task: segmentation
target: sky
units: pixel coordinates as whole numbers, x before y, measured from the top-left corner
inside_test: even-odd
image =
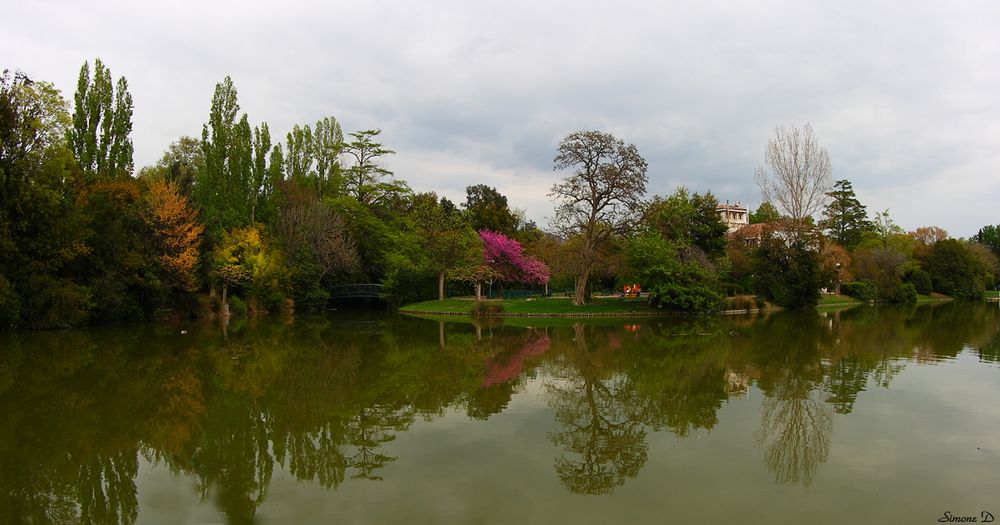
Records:
[[[957,238],[971,236],[982,226],[1000,221],[1000,1],[849,1],[549,2],[493,1],[355,2],[91,1],[2,0],[5,21],[0,37],[1,68],[22,70],[34,79],[52,82],[71,100],[82,62],[100,57],[115,77],[125,76],[135,103],[133,134],[136,168],[154,163],[171,142],[184,135],[200,137],[216,83],[231,75],[252,125],[267,121],[273,137],[282,137],[293,127],[333,115],[347,132],[379,128],[383,144],[396,151],[384,164],[418,191],[434,191],[459,203],[465,200],[465,186],[482,183],[496,187],[543,228],[554,212],[548,189],[567,173],[552,171],[556,146],[575,130],[604,130],[635,146],[648,162],[648,195],[672,193],[678,185],[755,208],[762,198],[753,177],[776,126],[811,126],[830,156],[834,180],[849,179],[870,213],[886,209],[904,230],[936,224]]]

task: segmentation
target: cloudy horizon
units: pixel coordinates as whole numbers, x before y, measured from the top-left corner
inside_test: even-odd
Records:
[[[564,174],[551,170],[555,147],[566,134],[583,128],[607,131],[636,146],[649,163],[649,194],[669,194],[678,185],[755,208],[761,197],[752,177],[776,125],[811,125],[831,159],[834,180],[849,179],[870,213],[886,208],[904,230],[936,224],[955,236],[972,236],[982,225],[999,223],[990,205],[1000,199],[1000,68],[1000,4],[973,1],[960,4],[897,2],[818,6],[789,2],[652,5],[637,2],[568,4],[432,2],[398,6],[388,2],[326,3],[295,2],[276,8],[247,3],[40,2],[7,6],[8,23],[0,39],[6,68],[22,70],[34,79],[52,82],[71,100],[81,63],[100,57],[116,78],[126,76],[135,105],[133,136],[137,168],[154,163],[169,144],[184,135],[198,136],[207,117],[214,85],[229,74],[239,91],[239,103],[253,123],[267,122],[276,141],[293,127],[333,115],[347,132],[381,127],[383,143],[397,152],[385,164],[417,191],[433,191],[462,203],[466,186],[481,183],[496,187],[543,228],[553,212],[547,189]]]

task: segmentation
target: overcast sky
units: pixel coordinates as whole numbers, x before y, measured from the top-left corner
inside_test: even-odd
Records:
[[[252,123],[268,122],[274,136],[283,137],[293,124],[312,123],[326,115],[338,118],[346,132],[381,127],[383,142],[397,152],[386,164],[417,191],[435,191],[461,203],[466,185],[481,183],[495,186],[542,227],[553,213],[546,192],[561,175],[551,169],[556,144],[572,130],[604,130],[636,145],[649,164],[649,194],[669,194],[678,185],[756,207],[761,197],[752,177],[775,126],[810,124],[830,155],[835,179],[848,178],[870,212],[887,208],[904,229],[938,224],[955,236],[972,236],[981,225],[1000,223],[1000,2],[768,2],[546,2],[537,1],[337,2],[120,2],[5,0],[0,67],[23,70],[35,79],[51,81],[71,99],[81,63],[99,56],[116,76],[126,76],[135,104],[133,135],[137,168],[155,162],[167,145],[182,135],[201,136],[215,83],[230,74]]]

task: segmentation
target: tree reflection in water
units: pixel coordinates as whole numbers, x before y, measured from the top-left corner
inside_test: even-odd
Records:
[[[645,439],[646,433],[641,417],[641,407],[631,399],[632,392],[626,378],[618,374],[609,362],[615,358],[616,350],[604,340],[602,344],[588,345],[588,337],[607,336],[606,332],[590,333],[583,324],[574,324],[572,344],[566,345],[564,365],[546,387],[550,405],[562,430],[549,435],[552,442],[573,455],[561,455],[555,459],[555,469],[564,485],[573,492],[583,494],[601,494],[610,492],[630,478],[635,477],[647,460],[648,448]]]
[[[570,491],[583,494],[606,494],[635,477],[648,459],[647,431],[665,428],[682,437],[695,428],[711,429],[716,423],[716,412],[726,398],[725,357],[727,350],[725,333],[714,320],[647,328],[642,337],[621,338],[619,328],[574,325],[572,339],[563,350],[563,357],[546,388],[560,431],[550,434],[551,441],[566,452],[555,459],[556,472]]]
[[[626,333],[620,324],[586,323],[537,329],[390,318],[345,322],[332,319],[300,320],[294,323],[232,323],[225,337],[212,327],[180,337],[175,326],[154,326],[3,336],[0,345],[0,523],[133,523],[138,517],[137,477],[139,457],[199,480],[201,496],[215,502],[233,524],[253,521],[268,492],[275,469],[284,469],[297,479],[334,489],[349,480],[380,480],[397,458],[390,444],[418,419],[432,420],[451,410],[481,421],[505,410],[514,395],[538,377],[557,427],[546,437],[555,446],[554,473],[570,492],[606,495],[635,477],[655,452],[647,442],[651,433],[666,430],[682,438],[697,429],[711,431],[718,423],[718,411],[730,395],[754,387],[764,394],[759,426],[752,440],[776,483],[810,485],[830,453],[834,415],[847,416],[863,401],[866,389],[887,387],[907,362],[947,360],[969,347],[984,361],[997,361],[1000,314],[980,305],[951,304],[911,309],[861,309],[821,315],[779,314],[755,320],[703,318],[644,322],[637,332]]]
[[[782,385],[780,389],[764,400],[761,411],[761,426],[754,436],[758,449],[763,448],[765,464],[778,483],[810,485],[819,465],[827,460],[833,427],[830,407],[819,399],[820,393],[810,382],[793,379]]]

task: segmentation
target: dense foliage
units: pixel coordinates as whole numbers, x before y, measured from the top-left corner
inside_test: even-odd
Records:
[[[539,229],[496,188],[483,184],[470,185],[460,206],[435,193],[416,193],[387,165],[395,152],[383,143],[380,129],[345,132],[335,117],[325,115],[311,124],[293,125],[283,143],[273,137],[267,122],[253,122],[241,108],[235,83],[228,76],[216,85],[199,139],[185,134],[167,147],[159,161],[134,173],[132,137],[133,100],[124,77],[113,80],[109,67],[99,60],[82,66],[71,105],[51,84],[6,72],[0,78],[0,329],[64,327],[90,322],[148,319],[157,316],[204,316],[326,308],[344,283],[381,283],[396,304],[451,295],[481,295],[484,285],[564,294],[581,306],[593,292],[619,290],[625,284],[640,284],[649,303],[673,310],[712,311],[725,295],[752,294],[790,308],[816,305],[820,288],[836,290],[845,282],[844,291],[872,301],[909,302],[932,291],[971,299],[994,287],[1000,270],[1000,237],[996,226],[984,226],[971,241],[950,239],[945,231],[930,225],[905,234],[885,210],[869,219],[847,179],[817,194],[828,175],[829,159],[810,133],[781,135],[769,147],[769,162],[782,159],[786,139],[808,141],[823,168],[811,175],[808,199],[783,186],[780,170],[765,185],[786,216],[767,200],[749,217],[752,227],[728,236],[714,195],[681,189],[646,200],[647,164],[635,146],[599,130],[571,132],[557,147],[553,166],[567,175],[550,189],[556,207],[551,234]],[[828,204],[818,231],[809,211],[825,200]],[[810,174],[791,171],[788,182]]]

